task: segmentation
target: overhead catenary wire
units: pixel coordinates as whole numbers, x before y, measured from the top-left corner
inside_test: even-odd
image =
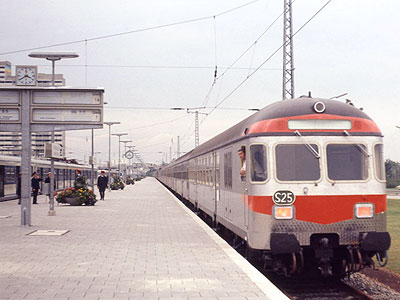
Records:
[[[108,107],[104,107],[104,109],[128,109],[147,110],[171,110],[171,107],[152,107],[132,106],[106,106]],[[249,110],[249,108],[231,107],[219,107],[215,109],[226,110]],[[213,106],[208,106],[204,107],[194,108],[189,108],[189,110],[202,109],[211,109],[215,107]],[[170,122],[174,120],[169,121]],[[178,119],[173,119],[176,120]]]
[[[222,74],[218,76],[217,71],[217,63],[215,67],[214,79],[209,89],[203,102],[202,106],[206,106],[208,102],[214,87],[219,79],[223,77],[229,70],[234,69],[235,69],[233,66],[252,48],[254,49],[253,52],[253,56],[252,61],[254,57],[255,48],[255,47],[257,43],[270,29],[280,18],[284,13],[283,11],[279,16],[274,19],[274,20],[264,31],[243,53],[228,66]],[[215,22],[214,22],[215,54],[215,62],[216,60],[216,33]],[[247,69],[248,73],[248,78],[249,76],[250,68]]]
[[[251,77],[264,65],[280,50],[283,48],[283,44],[278,48],[266,59],[252,72],[243,80],[230,92],[219,102],[208,113],[203,119],[201,123],[219,106],[223,103],[239,89],[247,80]],[[310,21],[316,17],[332,0],[328,0],[325,4],[298,29],[292,36],[292,39],[298,33],[307,25],[308,25]]]
[[[225,75],[230,69],[233,69],[233,67],[248,51],[254,47],[257,43],[270,29],[280,18],[283,14],[285,12],[282,12],[279,16],[274,19],[274,20],[264,31],[242,54],[241,53],[238,57],[238,58],[233,61],[220,76],[217,77],[217,80],[221,77]],[[294,3],[294,2],[295,1],[291,2]]]
[[[186,115],[185,116],[174,119],[167,121],[155,123],[138,127],[131,128],[131,130],[136,129],[141,129],[145,128],[154,127],[166,124],[170,124],[185,118],[186,118],[190,117]]]
[[[203,118],[200,122],[200,125],[204,122],[209,115],[213,112],[223,103],[230,97],[251,77],[258,71],[260,70],[262,66],[266,64],[279,50],[283,48],[283,44],[277,49],[252,72],[230,92],[209,111]],[[313,19],[333,0],[329,0],[315,13],[293,34],[292,38],[298,33]],[[244,53],[232,64],[232,65],[241,58],[244,54]],[[283,13],[271,24],[271,26],[280,17]],[[224,74],[224,73],[220,75],[221,78]],[[251,47],[247,48],[251,50]],[[247,49],[246,52],[248,51]]]
[[[1,52],[0,55],[5,55],[37,50],[56,47],[88,42],[89,41],[93,41],[111,38],[126,35],[142,32],[154,30],[169,27],[190,23],[197,22],[222,16],[223,15],[252,4],[262,0],[255,0],[244,4],[222,12],[217,14],[212,14],[214,15],[190,19],[166,24],[154,26],[122,32],[106,35],[66,42],[59,43],[42,46],[35,47],[23,49],[4,52]]]
[[[72,64],[67,65],[65,64],[58,64],[59,67],[76,67],[99,68],[142,68],[147,69],[145,68],[152,69],[211,69],[215,70],[215,66],[184,66],[152,65],[100,65]],[[259,70],[272,71],[282,71],[282,68],[262,68]],[[237,70],[248,70],[248,67],[233,67],[230,69]],[[218,69],[225,69],[229,67],[223,66],[219,66]],[[40,64],[36,66],[45,67],[49,67],[49,65],[42,65]]]

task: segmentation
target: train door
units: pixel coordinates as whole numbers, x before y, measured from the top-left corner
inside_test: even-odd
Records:
[[[223,200],[222,198],[224,209],[224,216],[229,219],[231,219],[232,211],[231,207],[232,187],[232,150],[231,148],[224,151],[224,163],[223,161],[224,168],[223,166],[224,172],[224,187]]]
[[[194,203],[196,210],[198,206],[198,194],[199,176],[199,159],[197,158],[195,158],[194,173],[194,193],[193,191],[194,199]]]
[[[238,154],[240,161],[240,165],[239,163],[240,169],[239,171],[241,188],[242,198],[242,202],[244,206],[243,213],[243,220],[245,228],[249,227],[248,226],[248,213],[249,215],[248,206],[248,188],[247,181],[248,183],[247,177],[249,176],[246,176],[249,171],[248,168],[249,162],[246,161],[246,147],[247,146],[243,145],[238,149]]]
[[[185,171],[186,189],[186,198],[189,199],[190,191],[190,182],[189,178],[190,176],[189,165],[187,165],[187,167]]]
[[[216,226],[216,218],[218,214],[218,206],[220,199],[220,195],[219,168],[219,155],[216,151],[213,154],[213,171],[212,169],[213,174],[213,178],[214,198],[214,204],[215,202],[214,211],[214,226]]]

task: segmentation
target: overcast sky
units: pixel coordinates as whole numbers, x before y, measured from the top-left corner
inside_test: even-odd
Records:
[[[250,74],[273,54],[282,44],[282,17],[258,40],[260,36],[283,11],[283,0],[229,0],[78,0],[59,1],[51,0],[22,0],[16,1],[0,0],[2,19],[0,34],[0,61],[7,60],[13,64],[12,71],[14,75],[16,65],[28,64],[39,65],[39,73],[51,73],[50,63],[26,56],[32,51],[69,51],[79,53],[79,58],[58,62],[55,72],[64,74],[68,86],[105,87],[105,121],[120,121],[121,125],[112,126],[113,133],[125,132],[146,161],[160,162],[170,151],[172,138],[175,156],[177,136],[181,138],[181,151],[190,151],[194,145],[194,115],[181,111],[170,111],[170,107],[199,107],[205,104],[209,108],[200,111],[206,114],[218,103],[224,100],[220,107],[207,116],[200,114],[200,144],[250,115],[248,108],[260,108],[282,99],[282,50],[271,58],[230,96],[226,97]],[[350,99],[376,121],[384,135],[386,157],[400,162],[400,136],[399,103],[400,42],[398,38],[400,2],[393,0],[333,0],[295,36],[294,45],[295,77],[295,96],[306,95],[310,90],[314,97],[328,98],[348,92],[341,100]],[[298,31],[328,0],[296,0],[293,5],[294,31]],[[90,130],[67,132],[67,156],[82,159],[90,153]],[[95,150],[103,163],[108,157],[108,127],[102,130],[95,130]],[[114,160],[118,155],[117,138],[113,137],[112,150]],[[243,57],[232,68],[226,69],[244,53]],[[218,78],[213,86],[215,66]],[[46,47],[56,44],[65,44],[57,47]],[[182,23],[171,26],[162,26],[173,23]],[[93,39],[111,35],[113,37]]]

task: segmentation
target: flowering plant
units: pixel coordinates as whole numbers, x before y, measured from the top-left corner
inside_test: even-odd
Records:
[[[121,177],[117,176],[118,177],[114,177],[113,182],[111,185],[111,189],[113,190],[124,189],[125,185],[122,180]]]
[[[87,188],[73,188],[69,187],[61,192],[57,195],[56,200],[59,203],[68,203],[69,198],[74,198],[75,205],[83,205],[81,204],[89,205],[93,205],[97,202],[96,197],[96,196],[93,192],[93,191]]]

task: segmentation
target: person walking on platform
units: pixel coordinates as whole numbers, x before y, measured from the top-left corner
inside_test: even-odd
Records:
[[[108,183],[108,176],[105,176],[105,171],[103,170],[102,169],[100,177],[99,175],[97,181],[97,186],[99,190],[100,196],[100,200],[103,200],[104,202],[105,192],[106,187],[107,189]]]
[[[36,172],[35,172],[32,174],[33,176],[31,180],[31,184],[33,195],[33,204],[38,204],[37,202],[37,198],[40,187],[40,181],[42,181],[42,180]]]
[[[20,206],[21,202],[21,172],[19,172],[17,180],[17,186],[16,193],[18,197],[18,203]]]

